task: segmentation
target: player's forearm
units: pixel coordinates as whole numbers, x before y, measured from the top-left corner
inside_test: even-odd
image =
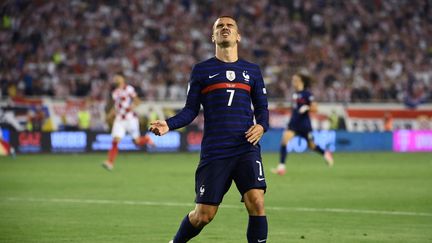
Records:
[[[176,115],[166,120],[169,130],[174,130],[185,126],[191,123],[195,118],[198,114],[198,112],[196,112],[193,110],[186,108],[185,108]]]
[[[264,128],[264,132],[266,132],[268,130],[269,126],[269,113],[268,109],[256,109],[255,112],[255,117],[257,124],[259,124]]]
[[[266,97],[261,96],[260,99],[255,99],[253,100],[254,112],[255,119],[257,123],[258,124],[259,124],[264,128],[264,132],[266,132],[268,130],[269,126],[269,118],[268,103]]]

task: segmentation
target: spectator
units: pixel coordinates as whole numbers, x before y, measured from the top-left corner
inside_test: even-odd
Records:
[[[87,102],[85,102],[78,108],[80,108],[77,114],[78,118],[78,129],[83,130],[89,130],[90,126],[91,118],[91,114],[88,108]]]
[[[287,98],[292,91],[287,83],[292,74],[305,70],[318,79],[313,91],[318,101],[343,102],[360,102],[381,101],[404,102],[415,107],[418,103],[419,89],[424,93],[420,102],[431,102],[432,84],[432,18],[432,6],[428,0],[408,1],[379,0],[375,1],[289,1],[273,0],[251,1],[242,0],[231,1],[222,9],[217,1],[103,1],[10,1],[3,3],[0,7],[0,11],[3,22],[0,28],[0,73],[2,97],[20,95],[45,95],[63,98],[67,95],[105,97],[109,91],[109,84],[106,78],[123,69],[133,85],[140,88],[146,99],[185,99],[186,74],[190,72],[192,65],[213,55],[208,41],[211,33],[207,31],[210,20],[221,14],[230,14],[239,19],[239,27],[244,33],[242,48],[243,58],[256,61],[263,68],[270,98]],[[409,96],[403,91],[411,85],[407,75],[412,75],[418,82]]]

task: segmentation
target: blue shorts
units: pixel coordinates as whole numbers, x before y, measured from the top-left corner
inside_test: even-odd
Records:
[[[314,142],[314,140],[313,136],[312,131],[294,131],[296,135],[301,137],[305,139],[308,143],[310,142]]]
[[[291,125],[288,125],[288,130],[290,130],[294,132],[295,134],[296,135],[301,137],[305,139],[307,142],[312,141],[312,142],[314,141],[312,131],[312,129],[298,129]]]
[[[259,151],[253,151],[240,155],[227,158],[203,162],[200,162],[196,171],[195,180],[196,203],[214,205],[220,205],[225,194],[229,189],[233,181],[234,181],[241,196],[251,189],[261,189],[266,190],[266,185],[261,156]]]

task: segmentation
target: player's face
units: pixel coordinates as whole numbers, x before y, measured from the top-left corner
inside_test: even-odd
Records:
[[[293,75],[292,80],[292,85],[296,91],[300,91],[304,89],[304,85],[302,80],[301,79],[298,75]]]
[[[227,17],[223,17],[217,19],[213,26],[213,28],[212,41],[218,45],[223,47],[227,47],[235,45],[236,43],[240,41],[240,35],[238,32],[238,28],[237,23],[232,19]]]

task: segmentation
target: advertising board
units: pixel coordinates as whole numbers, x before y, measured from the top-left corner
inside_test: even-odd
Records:
[[[405,130],[400,130],[393,133],[393,151],[398,152],[432,152],[432,130],[417,131]]]

